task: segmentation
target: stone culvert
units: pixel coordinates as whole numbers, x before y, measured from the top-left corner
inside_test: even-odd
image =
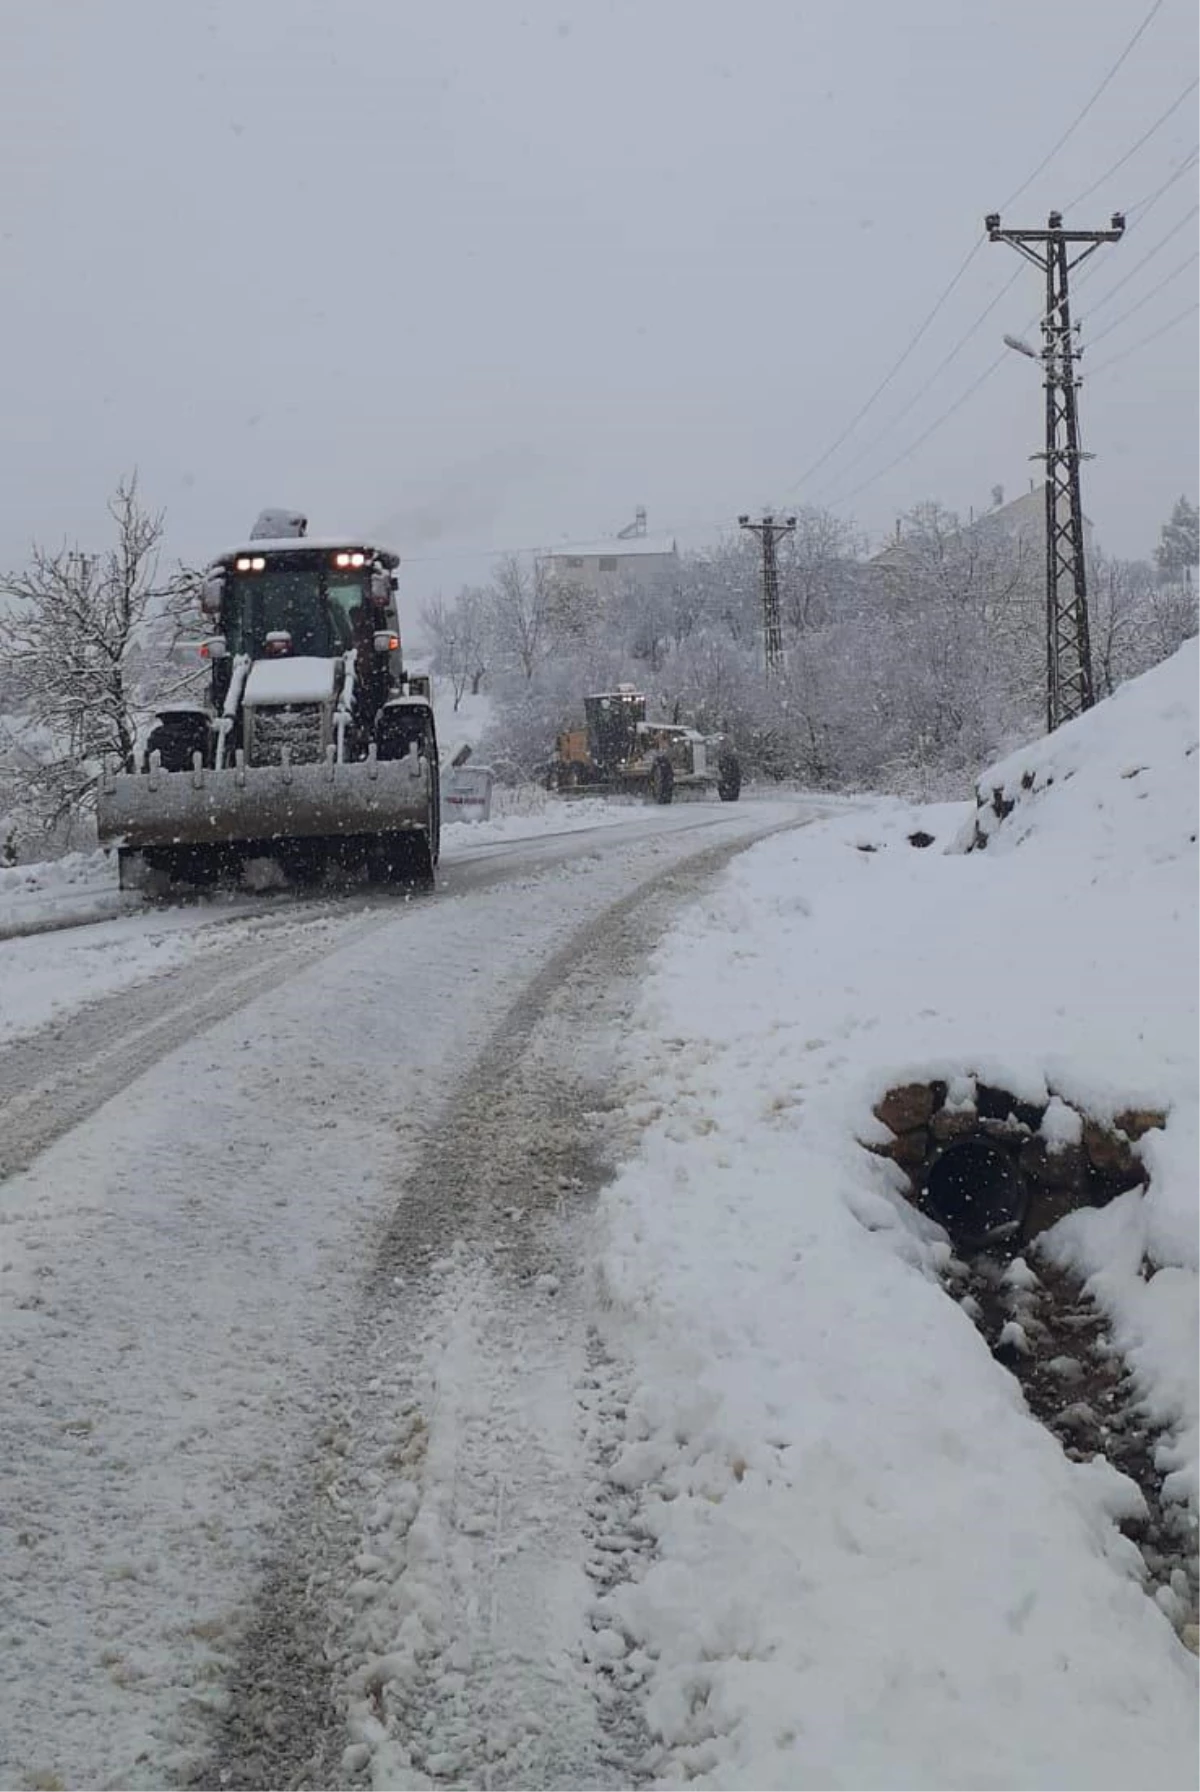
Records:
[[[964,1076],[953,1080],[910,1083],[889,1089],[873,1111],[891,1135],[885,1142],[871,1142],[866,1148],[895,1162],[907,1177],[909,1199],[967,1247],[1005,1238],[1019,1244],[1037,1236],[1079,1206],[1100,1206],[1149,1180],[1139,1153],[1145,1134],[1165,1124],[1163,1111],[1129,1107],[1110,1124],[1094,1119],[1052,1093],[1045,1102],[1029,1103],[1001,1088]]]

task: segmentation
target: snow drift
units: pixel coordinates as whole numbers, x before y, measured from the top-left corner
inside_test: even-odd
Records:
[[[1014,850],[1033,838],[1042,852],[1069,856],[1079,852],[1109,876],[1123,877],[1143,858],[1155,864],[1183,863],[1194,886],[1197,836],[1197,682],[1200,672],[1197,641],[1193,640],[1165,663],[1124,686],[1101,705],[1049,737],[1023,747],[990,768],[977,781],[976,845],[989,845],[994,852]]]

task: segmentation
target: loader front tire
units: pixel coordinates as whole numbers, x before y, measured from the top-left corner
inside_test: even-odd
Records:
[[[371,857],[371,873],[379,882],[419,890],[431,890],[434,886],[434,852],[428,833],[414,830],[383,834],[375,841]]]

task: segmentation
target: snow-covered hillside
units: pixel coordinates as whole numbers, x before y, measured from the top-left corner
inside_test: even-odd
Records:
[[[1063,1220],[1042,1241],[1050,1257],[1088,1276],[1162,1441],[1164,1493],[1195,1526],[1197,1224],[1196,649],[1194,644],[1077,723],[1005,761],[981,780],[987,850],[964,851],[976,828],[968,805],[916,811],[895,803],[779,837],[746,853],[660,949],[626,1053],[628,1111],[647,1131],[601,1208],[602,1281],[613,1335],[634,1348],[637,1371],[613,1478],[635,1490],[657,1552],[641,1580],[608,1596],[596,1621],[623,1638],[623,1674],[645,1688],[660,1777],[719,1786],[1173,1786],[1195,1784],[1196,1668],[1164,1613],[1181,1616],[1168,1588],[1158,1606],[1142,1591],[1143,1558],[1114,1522],[1140,1512],[1142,1492],[1101,1458],[1071,1462],[939,1281],[951,1253],[939,1229],[901,1198],[899,1170],[862,1150],[878,1129],[871,1107],[890,1085],[974,1074],[1036,1103],[1053,1091],[1101,1121],[1132,1103],[1168,1112],[1144,1144],[1151,1186]]]
[[[979,797],[978,830],[995,852],[1004,852],[1033,839],[1041,852],[1070,859],[1082,854],[1109,879],[1124,880],[1143,860],[1154,865],[1181,861],[1194,884],[1197,820],[1197,682],[1200,672],[1197,641],[1193,639],[1168,661],[1121,687],[1103,704],[1051,736],[1020,749],[989,769],[977,782]]]

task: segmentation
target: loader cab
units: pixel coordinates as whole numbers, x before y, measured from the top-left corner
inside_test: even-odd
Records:
[[[356,543],[318,544],[308,540],[273,542],[252,539],[247,546],[222,556],[205,579],[202,602],[224,648],[213,661],[213,696],[219,708],[229,685],[233,658],[242,654],[252,659],[287,657],[337,658],[354,649],[363,684],[385,688],[399,672],[399,637],[395,621],[396,554]]]
[[[590,755],[597,768],[605,770],[637,757],[639,750],[639,725],[645,722],[646,699],[631,686],[618,686],[615,691],[585,697],[584,704]]]

